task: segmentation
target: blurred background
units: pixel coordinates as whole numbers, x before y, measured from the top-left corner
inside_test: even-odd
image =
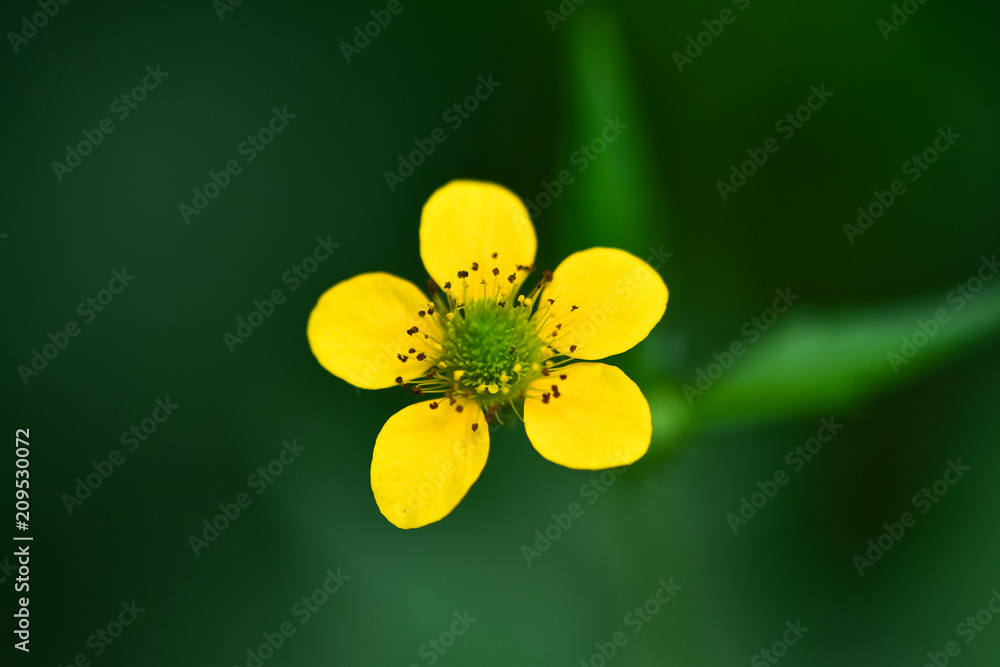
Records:
[[[997,371],[1000,367],[997,199],[997,6],[965,2],[616,2],[298,2],[48,3],[17,0],[1,9],[5,109],[0,270],[3,305],[3,432],[30,427],[30,655],[13,649],[14,541],[0,551],[5,664],[58,665],[785,665],[996,665],[1000,644],[1000,551]],[[421,205],[434,190],[454,178],[490,179],[510,188],[534,207],[539,267],[553,268],[570,252],[598,245],[620,247],[648,260],[671,288],[667,314],[645,342],[614,360],[642,387],[654,414],[654,440],[648,456],[618,475],[565,470],[535,453],[517,420],[492,432],[490,462],[464,501],[443,522],[403,532],[380,516],[368,482],[372,446],[386,418],[412,401],[403,391],[358,391],[320,368],[306,344],[305,320],[323,290],[360,272],[385,270],[423,285],[417,233]],[[241,334],[238,323],[279,288],[285,300]],[[3,458],[4,512],[13,515],[14,443]],[[572,502],[584,509],[567,529],[557,525]],[[782,314],[772,310],[779,292],[796,297]],[[304,261],[323,243],[334,248],[325,261]],[[437,130],[446,140],[414,158]]]

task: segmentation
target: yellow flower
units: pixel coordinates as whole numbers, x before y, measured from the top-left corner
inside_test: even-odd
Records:
[[[546,459],[569,468],[593,470],[631,464],[645,454],[651,438],[650,406],[637,386],[619,368],[590,361],[625,352],[644,339],[665,313],[669,291],[659,275],[643,261],[620,249],[594,248],[572,254],[528,292],[518,294],[534,264],[536,236],[524,204],[510,191],[493,183],[455,180],[436,191],[423,208],[420,229],[420,255],[429,274],[430,299],[410,282],[386,273],[365,273],[341,282],[323,294],[309,318],[308,337],[312,351],[325,369],[357,387],[376,390],[397,384],[434,399],[408,406],[389,418],[375,441],[370,480],[377,505],[389,521],[401,528],[420,527],[444,518],[462,500],[485,466],[489,447],[489,423],[523,403],[523,423],[532,445]]]

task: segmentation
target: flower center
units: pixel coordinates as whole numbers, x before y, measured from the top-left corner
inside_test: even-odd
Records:
[[[555,322],[548,313],[553,300],[546,300],[534,307],[545,284],[551,280],[551,272],[544,272],[542,280],[526,295],[516,295],[521,281],[535,267],[517,266],[516,272],[504,277],[498,268],[481,272],[478,264],[472,262],[470,271],[458,271],[456,286],[449,281],[439,288],[430,282],[430,292],[436,301],[417,313],[429,323],[426,327],[414,326],[406,332],[413,342],[411,347],[397,355],[400,361],[417,363],[426,370],[421,378],[405,383],[400,376],[395,381],[418,394],[443,394],[448,401],[447,406],[461,412],[470,401],[480,405],[489,423],[503,405],[517,412],[516,402],[526,398],[537,398],[545,402],[559,395],[557,386],[552,384],[552,391],[529,391],[531,383],[555,370],[564,363],[567,352],[558,348],[562,324]],[[443,403],[435,400],[428,405],[437,410]],[[576,348],[570,345],[568,354]]]
[[[513,303],[507,303],[497,296],[473,300],[446,322],[441,357],[451,374],[458,392],[474,392],[479,402],[486,410],[504,403],[512,398],[522,397],[529,383],[538,377],[545,359],[544,348],[531,317],[531,301],[523,299]]]

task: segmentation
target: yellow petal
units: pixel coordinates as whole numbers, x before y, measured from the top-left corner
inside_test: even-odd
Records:
[[[489,447],[488,427],[480,410],[474,403],[466,404],[461,414],[444,399],[410,405],[392,416],[383,427],[376,440],[371,469],[371,484],[377,504],[385,517],[399,528],[417,528],[440,520],[453,510],[478,478],[487,460]],[[432,410],[429,405],[436,402],[438,407]]]
[[[599,363],[577,363],[552,371],[550,375],[532,383],[532,389],[549,394],[548,402],[529,396],[524,405],[525,430],[533,446],[546,459],[569,468],[593,470],[628,465],[643,457],[650,443],[652,429],[650,408],[640,389],[619,368]],[[552,385],[557,385],[559,397],[555,397]]]
[[[544,306],[546,299],[555,299],[550,311],[553,317],[542,331],[543,336],[552,333],[547,329],[562,322],[557,346],[560,351],[575,358],[593,360],[625,352],[644,339],[664,314],[668,298],[667,287],[657,272],[642,260],[623,250],[611,248],[592,248],[568,256],[554,271],[552,281],[547,284],[541,298]]]
[[[468,271],[470,275],[465,280],[473,287],[479,286],[481,280],[486,279],[490,295],[495,279],[505,290],[510,288],[506,277],[516,273],[519,282],[525,274],[516,272],[517,265],[531,266],[535,258],[536,240],[534,228],[527,211],[519,198],[506,188],[492,183],[456,179],[434,192],[423,208],[420,231],[420,247],[422,260],[429,275],[442,287],[447,281],[460,290],[462,282],[457,276],[458,271]],[[498,278],[491,275],[494,266],[500,270]],[[471,269],[477,263],[478,270]]]
[[[426,309],[428,301],[421,291],[410,282],[386,273],[367,273],[350,278],[332,287],[322,295],[308,319],[307,333],[312,351],[323,367],[335,375],[360,388],[375,389],[392,386],[398,376],[407,381],[427,372],[430,362],[419,362],[406,351],[411,348],[427,353],[429,349],[422,333],[437,335],[437,330],[429,317],[420,317],[417,312]],[[421,331],[411,336],[405,332],[416,325]],[[405,363],[396,358],[399,353],[410,358]]]

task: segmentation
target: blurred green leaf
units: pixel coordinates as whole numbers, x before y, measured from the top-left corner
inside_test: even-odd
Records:
[[[836,314],[804,314],[777,324],[702,395],[694,397],[689,418],[701,422],[789,418],[848,408],[889,390],[945,364],[1000,330],[1000,287],[981,291],[959,309],[941,295],[917,302]],[[676,397],[657,406],[656,410],[677,413]],[[942,324],[935,323],[935,313],[944,310],[948,317]],[[903,354],[905,340],[915,344],[905,350],[909,358]]]

